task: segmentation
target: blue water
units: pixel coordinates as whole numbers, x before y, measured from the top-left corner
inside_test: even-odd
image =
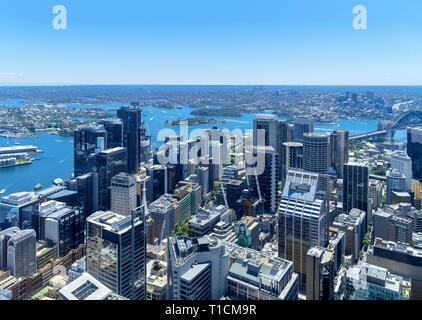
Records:
[[[40,137],[12,138],[0,137],[0,145],[15,145],[16,142],[24,145],[31,144],[37,146],[45,152],[34,156],[38,159],[30,165],[26,165],[0,169],[0,189],[7,189],[6,194],[23,191],[31,191],[36,184],[40,183],[44,188],[51,185],[53,179],[58,178],[67,179],[73,172],[73,138],[39,133]],[[164,126],[164,120],[187,119],[194,108],[185,106],[181,109],[161,109],[153,107],[144,107],[142,116],[148,130],[151,134],[153,150],[163,144],[158,139],[159,130],[166,129],[162,134],[163,137],[170,134],[183,134],[178,126]],[[315,124],[315,132],[328,133],[335,129],[348,129],[351,136],[371,131],[377,130],[378,120],[342,120],[333,125],[321,124]],[[226,120],[228,123],[215,124],[218,128],[232,131],[237,129],[244,133],[252,130],[252,125],[255,114],[244,114],[244,117],[211,117],[217,120]],[[66,106],[76,108],[99,107],[110,110],[110,114],[115,114],[115,110],[120,107],[120,102],[106,105],[90,105],[70,104]],[[213,126],[213,123],[189,127],[189,135],[194,130],[198,133]],[[18,100],[0,101],[0,105],[7,104],[11,107],[21,106],[22,102]],[[405,131],[396,133],[396,138],[405,142],[406,136]]]

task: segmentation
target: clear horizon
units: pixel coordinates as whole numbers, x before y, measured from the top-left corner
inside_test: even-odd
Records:
[[[0,52],[0,86],[67,85],[133,85],[144,84],[167,85],[215,85],[378,86],[422,86],[422,43],[419,38],[422,33],[422,1],[402,0],[399,7],[394,0],[345,0],[340,2],[331,0],[297,0],[292,3],[269,0],[261,1],[241,0],[225,1],[221,0],[207,1],[183,0],[176,3],[166,0],[151,2],[124,0],[116,4],[95,0],[88,2],[80,0],[66,1],[47,0],[40,3],[29,0],[19,0],[0,4],[0,33],[5,47]],[[352,26],[355,15],[352,10],[357,4],[367,7],[367,30],[357,30]],[[55,30],[52,24],[56,15],[52,11],[57,4],[65,6],[67,15],[67,30]]]

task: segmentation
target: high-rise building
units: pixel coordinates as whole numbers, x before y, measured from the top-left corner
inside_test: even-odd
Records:
[[[392,155],[391,160],[391,169],[396,169],[403,173],[406,178],[406,191],[411,191],[412,183],[412,162],[410,158],[410,157],[403,153],[399,153],[399,154]]]
[[[169,238],[167,249],[168,283],[169,293],[168,298],[171,300],[218,300],[225,294],[226,288],[226,279],[229,269],[229,255],[228,251],[223,243],[215,238],[202,237],[200,238],[191,238],[180,236]]]
[[[100,210],[109,210],[110,206],[111,182],[112,178],[116,175],[121,172],[126,172],[126,164],[127,153],[126,148],[120,147],[104,150],[99,153],[97,157],[96,168],[98,175],[98,201]]]
[[[122,172],[112,177],[111,182],[111,211],[119,214],[127,216],[131,216],[132,212],[137,206],[137,187],[136,183],[135,176],[127,173]]]
[[[303,144],[296,142],[286,142],[282,144],[280,159],[281,165],[281,180],[283,184],[286,179],[289,170],[294,169],[303,169]]]
[[[279,199],[278,186],[280,179],[280,174],[279,155],[272,146],[266,146],[264,147],[254,147],[253,152],[258,159],[260,154],[264,154],[265,160],[265,166],[264,171],[260,174],[249,174],[247,178],[249,179],[249,188],[250,196],[256,199],[261,199],[264,203],[264,212],[273,214],[276,213]],[[251,167],[247,169],[255,170]]]
[[[392,169],[392,170],[387,171],[386,178],[386,196],[387,204],[391,204],[392,202],[392,193],[395,192],[403,192],[407,191],[407,180],[405,175],[400,171],[396,169]]]
[[[150,201],[152,202],[154,201],[164,194],[168,192],[168,168],[163,165],[145,165],[146,170],[146,174],[151,177],[151,197]]]
[[[289,171],[283,191],[278,212],[278,256],[293,262],[293,270],[299,274],[299,286],[302,290],[306,290],[306,254],[311,247],[318,246],[325,246],[327,241],[326,202],[325,197],[325,193],[318,191],[318,174],[305,172],[293,171]]]
[[[62,203],[60,203],[50,200],[40,214],[40,233],[45,237],[41,239],[51,240],[56,245],[58,257],[62,257],[67,254],[71,250],[77,248],[80,244],[84,242],[84,233],[85,217],[82,211],[78,208],[73,208],[67,207]]]
[[[154,237],[159,239],[160,241],[165,238],[169,237],[174,229],[175,225],[175,209],[172,204],[173,200],[170,195],[165,194],[153,202],[148,206],[149,216],[153,219],[154,223]]]
[[[291,141],[291,137],[289,137],[288,124],[286,121],[277,120],[276,115],[272,114],[257,114],[253,122],[253,145],[256,146],[269,146],[273,147],[276,152],[280,155],[281,153],[281,146],[283,142]],[[262,142],[258,141],[259,136],[258,134],[258,130],[264,130],[264,136],[265,138],[262,145]]]
[[[12,275],[17,278],[22,276],[22,277],[34,274],[37,270],[36,251],[36,235],[35,230],[31,229],[21,230],[15,226],[2,231],[0,231],[0,270],[11,270]]]
[[[362,210],[366,212],[368,220],[370,220],[369,206],[368,201],[369,197],[368,193],[369,183],[369,168],[365,165],[353,162],[351,162],[344,164],[343,173],[344,171],[343,183],[343,212],[347,214],[354,208]]]
[[[133,217],[125,216],[108,211],[99,211],[93,214],[87,219],[86,230],[86,247],[87,245],[86,264],[87,272],[114,292],[122,296],[131,300],[146,300],[146,257],[145,220],[143,208],[139,207],[133,211]]]
[[[412,164],[412,175],[414,179],[421,180],[422,178],[422,128],[412,128],[408,127],[407,130],[407,155],[411,158]]]
[[[144,122],[141,123],[140,134],[140,163],[147,163],[152,159],[151,140],[151,136],[147,131],[146,126],[145,128]]]
[[[334,129],[330,136],[330,147],[331,165],[335,170],[339,179],[343,179],[343,165],[348,162],[349,158],[349,131],[347,130]]]
[[[295,142],[302,142],[304,141],[304,137],[303,137],[305,133],[312,133],[314,130],[314,124],[312,119],[311,118],[303,117],[298,117],[294,119],[293,124],[293,133],[292,140]]]
[[[303,134],[303,158],[304,156],[303,165],[303,169],[308,172],[319,173],[319,184],[318,188],[324,191],[328,191],[328,179],[327,175],[329,166],[329,134],[320,134],[309,132]]]
[[[77,191],[77,196],[78,206],[83,209],[86,217],[87,217],[98,210],[98,173],[89,173],[76,177]]]
[[[123,145],[127,150],[127,169],[128,173],[134,174],[138,172],[139,165],[141,158],[140,138],[141,116],[141,109],[137,107],[122,107],[117,110],[117,117],[119,117],[123,123]]]
[[[105,149],[109,149],[119,147],[123,147],[123,125],[121,120],[117,118],[112,118],[110,119],[103,119],[98,121],[98,125],[99,124],[103,125],[106,132],[105,145]]]
[[[92,172],[93,168],[95,167],[96,161],[96,153],[101,150],[103,150],[105,146],[106,132],[103,125],[93,125],[89,126],[78,127],[74,132],[74,175],[75,177]]]
[[[307,253],[307,269],[306,276],[307,274],[306,289],[306,300],[329,300],[333,299],[333,283],[335,274],[334,265],[334,252],[333,250],[320,247],[312,247]]]

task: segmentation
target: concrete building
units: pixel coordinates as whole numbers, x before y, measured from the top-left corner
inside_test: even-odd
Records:
[[[60,296],[62,300],[128,300],[125,298],[115,294],[107,287],[104,284],[88,273],[85,272],[79,277],[63,287],[58,291],[58,295]]]
[[[189,237],[200,237],[209,234],[213,230],[217,223],[221,221],[227,224],[227,225],[231,225],[232,221],[232,217],[233,211],[229,208],[222,205],[216,207],[212,206],[208,209],[200,207],[196,215],[191,218],[188,222],[189,230]]]
[[[132,211],[137,207],[137,189],[136,180],[134,176],[126,173],[121,172],[115,176],[111,180],[111,211],[122,215],[131,216]]]
[[[169,298],[171,300],[217,300],[224,296],[226,289],[226,280],[229,270],[229,255],[224,244],[215,238],[209,238],[205,237],[197,238],[179,237],[169,237],[167,249],[168,251],[167,255]]]
[[[327,230],[325,194],[317,191],[318,181],[319,179],[318,174],[305,172],[289,171],[283,191],[278,214],[278,256],[285,259],[293,262],[293,270],[299,274],[299,286],[301,290],[305,290],[306,286],[306,254],[311,247],[318,246],[325,246],[327,242]]]
[[[303,155],[304,153],[303,168],[304,170],[309,172],[318,173],[319,175],[319,183],[318,190],[328,191],[328,175],[327,177],[329,166],[329,134],[320,134],[309,132],[303,134]]]
[[[99,211],[93,214],[87,219],[86,228],[86,262],[87,272],[93,276],[102,283],[114,292],[131,300],[146,300],[146,247],[144,217],[143,208],[137,208],[134,213],[134,220],[130,217],[111,212]]]
[[[18,227],[13,227],[0,232],[0,270],[10,270],[12,275],[17,278],[34,274],[37,270],[36,257],[36,235],[35,230],[31,229],[20,230]]]
[[[391,204],[392,203],[391,199],[393,190],[394,191],[403,192],[407,191],[407,184],[406,177],[403,173],[396,169],[392,169],[392,170],[387,171],[386,178],[386,196],[387,204]]]
[[[347,130],[334,129],[330,136],[330,149],[331,165],[335,170],[338,178],[343,179],[343,165],[349,161],[349,131]]]
[[[307,253],[307,269],[306,276],[307,274],[306,289],[306,300],[331,300],[333,297],[333,283],[335,274],[334,269],[334,250],[328,249],[321,247],[311,247]]]
[[[345,294],[344,296],[345,300],[408,300],[409,298],[404,289],[404,281],[402,277],[391,273],[388,269],[364,263],[363,264],[350,267],[347,272],[345,278]]]
[[[292,262],[283,259],[264,252],[242,247],[227,241],[222,241],[229,253],[230,259],[230,268],[227,277],[226,286],[227,295],[230,299],[251,300],[297,300],[298,296],[298,275],[293,270],[293,266]]]
[[[167,277],[167,263],[156,259],[154,260],[150,260],[147,265],[147,300],[167,300],[168,296]]]
[[[391,169],[393,170],[395,169],[399,171],[405,176],[406,184],[406,191],[410,191],[412,186],[412,163],[411,159],[407,154],[403,153],[399,153],[391,156]]]
[[[351,256],[353,261],[357,261],[359,257],[359,253],[362,248],[363,244],[362,243],[367,230],[366,225],[366,212],[362,211],[358,209],[352,209],[348,215],[344,214],[340,214],[338,217],[338,221],[333,222],[333,227],[345,232],[345,238],[346,242],[345,249],[346,249],[345,256]]]
[[[370,247],[367,256],[367,263],[375,265],[387,269],[391,272],[398,275],[411,278],[411,293],[410,300],[422,300],[422,250],[408,245],[384,240],[378,238],[374,240],[374,245]]]

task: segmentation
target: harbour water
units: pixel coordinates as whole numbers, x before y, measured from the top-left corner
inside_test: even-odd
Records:
[[[36,159],[32,164],[0,169],[0,189],[6,189],[5,194],[23,191],[32,191],[34,186],[40,182],[43,188],[50,186],[55,178],[67,179],[73,174],[73,138],[40,133],[38,137],[10,138],[0,137],[0,146],[18,144],[26,145],[33,144],[45,152],[30,156]],[[180,109],[163,109],[152,107],[144,107],[142,116],[148,130],[151,134],[153,149],[157,148],[164,142],[157,139],[159,131],[167,128],[166,134],[181,134],[178,126],[165,126],[163,121],[170,120],[185,119],[189,117],[193,108],[185,106]],[[371,120],[361,119],[357,120],[341,120],[334,124],[315,124],[315,132],[328,133],[335,129],[348,129],[351,136],[371,131],[377,130],[378,120]],[[189,134],[194,130],[206,129],[215,125],[219,128],[231,131],[237,129],[244,133],[248,130],[252,130],[255,114],[244,114],[243,117],[211,117],[217,120],[223,120],[227,122],[215,124],[209,123],[189,127]],[[110,110],[110,114],[115,114],[115,110],[122,104],[112,104],[103,105],[67,105],[67,107],[80,108],[94,107]],[[0,102],[14,108],[23,104],[18,101],[13,101]],[[403,141],[407,138],[404,132],[398,132],[395,137]]]

